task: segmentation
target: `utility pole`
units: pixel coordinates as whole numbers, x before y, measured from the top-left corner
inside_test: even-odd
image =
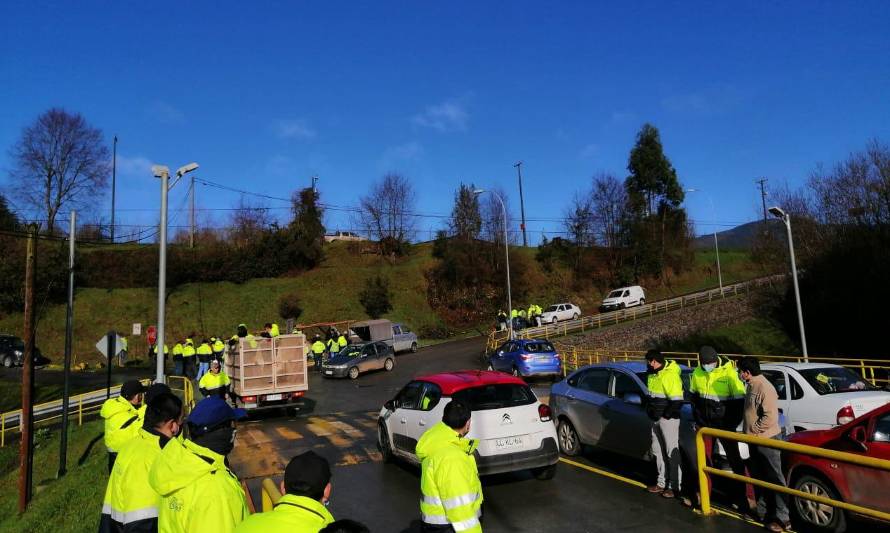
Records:
[[[112,173],[112,199],[111,218],[110,237],[112,244],[115,240],[115,220],[116,178],[116,148],[118,140],[116,134],[113,139],[113,150]]]
[[[22,383],[22,409],[20,419],[21,438],[20,447],[20,470],[18,482],[19,494],[19,514],[24,513],[31,498],[32,486],[33,448],[33,393],[34,371],[33,361],[35,342],[34,278],[36,265],[35,249],[37,236],[37,227],[33,224],[29,229],[29,234],[27,243],[24,303],[24,340],[25,348],[23,358]]]
[[[191,177],[191,186],[190,191],[191,195],[190,216],[190,229],[189,244],[190,248],[194,248],[194,242],[196,229],[195,214],[195,207],[196,203],[195,196],[195,179],[193,174]]]
[[[66,314],[66,330],[64,350],[64,366],[63,370],[64,376],[62,414],[62,424],[60,444],[60,459],[57,477],[60,478],[66,474],[67,468],[67,453],[68,419],[70,383],[70,371],[73,336],[73,308],[74,286],[74,264],[76,229],[76,212],[72,209],[69,227],[69,263],[68,296]]]
[[[312,176],[312,185],[313,193],[317,196],[318,191],[317,190],[317,183],[318,179],[319,179],[317,175],[313,175],[315,176]]]
[[[763,209],[763,220],[766,221],[767,219],[767,215],[766,198],[765,183],[768,181],[765,177],[755,181],[760,185],[762,201]]]
[[[523,246],[526,247],[528,246],[525,221],[524,204],[521,170],[522,160],[513,165],[517,170],[518,176],[521,211],[521,227],[523,239]]]

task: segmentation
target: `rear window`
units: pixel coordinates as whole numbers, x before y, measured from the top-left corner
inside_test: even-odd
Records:
[[[533,342],[525,344],[525,350],[530,353],[547,352],[553,352],[556,350],[551,343],[547,341],[541,341],[537,342]]]
[[[452,397],[462,401],[469,405],[472,411],[478,411],[513,407],[532,404],[536,402],[536,398],[528,386],[516,384],[496,384],[467,389],[454,393]]]
[[[799,370],[799,372],[810,385],[821,395],[854,391],[877,390],[876,388],[861,378],[851,370],[843,367],[825,367]]]

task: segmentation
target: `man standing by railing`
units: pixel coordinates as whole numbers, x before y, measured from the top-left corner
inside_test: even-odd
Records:
[[[647,387],[649,395],[646,405],[646,413],[653,422],[651,450],[656,459],[658,478],[656,484],[646,487],[649,493],[658,493],[667,498],[674,498],[680,494],[681,484],[681,459],[679,445],[680,410],[684,399],[680,367],[674,360],[666,360],[659,350],[649,350],[645,356],[647,364]]]
[[[758,358],[747,356],[738,361],[738,371],[741,379],[747,383],[744,408],[744,430],[746,434],[768,439],[782,440],[781,430],[779,424],[778,401],[777,393],[773,385],[762,375]],[[777,485],[786,486],[781,467],[781,451],[777,449],[753,444],[749,446],[751,465],[754,477]],[[762,515],[769,531],[780,532],[790,527],[789,514],[786,497],[783,493],[764,494],[764,489],[754,488],[757,495],[757,512]]]

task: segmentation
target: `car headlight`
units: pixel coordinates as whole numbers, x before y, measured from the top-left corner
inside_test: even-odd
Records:
[[[19,350],[14,350],[14,355],[18,357],[23,356],[23,352]]]

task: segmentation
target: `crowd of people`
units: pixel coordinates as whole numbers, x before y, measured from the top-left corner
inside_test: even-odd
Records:
[[[541,326],[541,316],[543,312],[543,308],[536,304],[531,303],[525,308],[523,307],[510,309],[509,318],[507,312],[502,309],[498,311],[497,318],[498,330],[501,331],[508,329],[508,325],[511,321],[514,330],[530,327]]]
[[[698,355],[699,363],[692,373],[689,385],[693,416],[697,427],[707,427],[736,432],[740,424],[745,434],[770,439],[783,439],[779,421],[778,397],[775,387],[762,375],[757,357],[744,357],[735,364],[728,358],[720,355],[711,346],[703,346]],[[653,423],[651,431],[651,450],[656,459],[657,479],[647,490],[667,498],[679,497],[685,506],[692,507],[700,494],[697,475],[683,476],[681,450],[679,444],[680,411],[685,398],[680,365],[666,358],[657,349],[646,352],[648,400],[645,409]],[[733,482],[728,488],[731,503],[740,513],[758,521],[763,520],[770,531],[780,532],[790,528],[787,498],[783,493],[771,492]],[[781,465],[781,455],[779,449],[754,445],[749,446],[749,458],[747,462],[742,459],[737,440],[719,439],[727,459],[734,474],[744,475],[748,472],[758,479],[785,486]],[[705,437],[706,456],[709,460],[713,457],[714,439]],[[748,496],[752,493],[757,505],[752,509]],[[694,459],[687,454],[687,464],[694,464]],[[695,451],[685,450],[689,455]]]

